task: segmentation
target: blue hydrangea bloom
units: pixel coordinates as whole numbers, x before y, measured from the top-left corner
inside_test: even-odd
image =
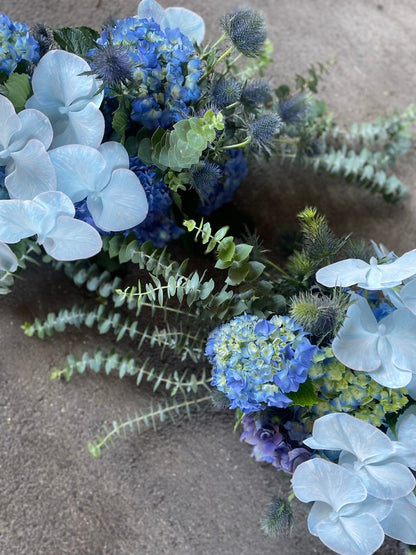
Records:
[[[191,40],[181,33],[178,28],[164,30],[152,19],[141,19],[134,17],[116,21],[112,27],[107,27],[96,42],[103,47],[110,42],[116,47],[124,47],[130,58],[132,69],[131,75],[134,82],[129,88],[133,100],[131,118],[144,127],[153,130],[160,126],[164,128],[188,116],[189,112],[188,104],[201,96],[198,81],[203,72],[200,59]],[[94,49],[88,53],[94,57]]]
[[[167,185],[159,178],[152,167],[146,166],[137,156],[130,158],[130,169],[136,174],[143,186],[148,201],[149,209],[146,219],[140,224],[127,232],[134,232],[140,244],[151,239],[157,248],[163,247],[169,242],[177,238],[183,233],[183,229],[177,225],[174,218],[171,213],[172,199]]]
[[[205,353],[213,366],[213,376],[211,384],[224,393],[231,400],[230,409],[240,408],[244,413],[262,410],[269,406],[285,408],[292,402],[287,394],[298,390],[300,384],[305,381],[316,347],[309,342],[302,327],[298,325],[288,316],[273,316],[269,322],[254,315],[244,314],[217,328],[209,335]]]
[[[229,152],[229,158],[223,165],[219,166],[219,172],[210,172],[211,179],[202,179],[201,176],[195,178],[194,183],[196,189],[201,199],[198,210],[203,216],[207,216],[225,204],[231,201],[236,191],[247,175],[248,171],[247,163],[241,150],[236,149]]]
[[[33,63],[37,63],[39,59],[39,44],[29,33],[29,27],[25,24],[10,20],[8,16],[0,13],[0,71],[4,72],[8,75],[12,73],[16,68],[18,64],[22,60]]]

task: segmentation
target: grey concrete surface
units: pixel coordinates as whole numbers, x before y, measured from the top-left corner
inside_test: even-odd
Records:
[[[72,331],[43,341],[26,338],[19,327],[26,321],[75,302],[82,304],[88,295],[76,289],[64,276],[43,267],[27,270],[11,295],[0,300],[0,435],[0,553],[6,555],[104,554],[137,555],[145,554],[238,555],[330,553],[322,544],[307,533],[305,507],[296,503],[296,525],[291,538],[265,538],[258,522],[271,495],[288,492],[288,482],[272,469],[252,461],[249,446],[239,442],[238,435],[232,433],[233,415],[205,413],[189,421],[123,440],[97,460],[90,456],[85,445],[101,430],[102,422],[122,418],[149,404],[150,391],[136,389],[132,382],[90,374],[73,378],[69,384],[49,380],[53,367],[62,365],[67,353],[79,354],[103,344],[103,338],[88,330]],[[341,123],[369,120],[387,111],[402,110],[413,101],[416,84],[416,8],[413,0],[280,0],[252,1],[265,15],[276,54],[270,74],[275,85],[293,81],[295,73],[304,73],[310,63],[327,60],[337,53],[339,61],[321,86],[321,93]],[[277,162],[256,166],[238,194],[238,202],[251,211],[263,236],[270,239],[277,227],[294,223],[296,214],[306,203],[318,206],[339,234],[348,232],[385,242],[399,253],[415,247],[415,153],[414,148],[400,165],[399,176],[412,187],[407,200],[391,207],[380,199],[339,181],[283,168]],[[1,0],[0,10],[17,20],[33,23],[41,21],[53,26],[86,24],[97,28],[108,15],[122,17],[134,14],[138,3],[131,0],[103,0],[98,8],[95,0]],[[181,0],[164,2],[164,6],[181,5],[198,11],[206,19],[209,37],[214,38],[218,18],[239,4],[234,0]],[[388,541],[378,553],[395,555],[402,550],[396,542]]]

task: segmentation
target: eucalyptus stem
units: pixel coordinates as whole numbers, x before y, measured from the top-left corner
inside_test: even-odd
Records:
[[[229,150],[237,148],[241,148],[245,146],[250,143],[251,139],[251,138],[249,135],[245,140],[237,144],[228,145],[223,147],[222,149],[225,150]]]

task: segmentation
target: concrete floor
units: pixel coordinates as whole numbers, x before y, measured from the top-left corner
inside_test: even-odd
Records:
[[[292,554],[329,553],[318,540],[307,533],[305,507],[296,503],[296,525],[291,538],[265,538],[258,522],[271,495],[287,493],[289,484],[272,467],[259,465],[250,458],[250,446],[240,443],[233,431],[232,414],[208,414],[137,437],[133,434],[95,461],[86,450],[87,442],[101,431],[102,422],[122,418],[149,403],[150,391],[136,389],[132,382],[91,374],[76,377],[68,384],[49,380],[52,369],[62,364],[69,353],[78,354],[104,344],[103,338],[89,330],[73,331],[42,341],[25,337],[19,326],[56,309],[83,303],[87,297],[63,276],[45,268],[27,270],[11,295],[1,299],[0,324],[0,432],[3,439],[0,446],[0,553],[6,555],[110,554],[118,555],[183,554],[260,555],[264,553]],[[413,103],[416,86],[416,8],[413,0],[278,0],[252,1],[252,6],[264,12],[275,51],[271,77],[275,86],[288,82],[292,85],[295,73],[304,73],[310,63],[327,60],[337,53],[339,61],[320,87],[321,97],[327,101],[340,123],[367,120]],[[401,162],[398,174],[411,187],[407,200],[394,206],[338,180],[317,177],[305,172],[284,169],[276,162],[256,167],[238,194],[238,203],[251,211],[263,236],[269,238],[278,226],[294,224],[296,214],[306,203],[318,206],[338,233],[353,232],[385,243],[399,253],[414,248],[416,235],[414,179],[415,149]],[[136,13],[136,0],[103,0],[98,8],[95,0],[2,0],[0,10],[14,19],[30,23],[42,21],[52,26],[89,25],[98,29],[107,16],[125,17]],[[186,5],[204,16],[210,38],[215,38],[218,18],[239,4],[234,0],[165,1],[164,5]],[[395,555],[401,551],[397,542],[386,542],[379,554]]]

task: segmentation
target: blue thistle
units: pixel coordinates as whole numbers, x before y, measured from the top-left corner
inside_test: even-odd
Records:
[[[34,39],[39,45],[39,49],[40,57],[44,56],[49,50],[53,49],[56,45],[54,40],[52,31],[43,24],[39,23],[33,26],[31,30],[32,35]]]
[[[256,151],[263,150],[269,152],[272,145],[274,135],[281,129],[282,123],[280,116],[276,113],[271,113],[260,117],[250,124],[248,129],[251,139],[251,143],[250,143],[252,150]]]
[[[279,106],[279,113],[282,120],[285,124],[290,125],[294,125],[302,121],[306,116],[308,112],[309,108],[309,99],[307,95],[303,92],[295,95],[282,101]]]
[[[268,82],[264,80],[259,79],[245,85],[243,89],[241,97],[241,101],[245,106],[250,107],[257,107],[265,104],[272,100],[272,90]]]
[[[8,75],[12,73],[16,68],[18,63],[23,60],[32,63],[37,63],[39,59],[39,43],[29,34],[29,27],[25,24],[11,20],[5,15],[0,12],[0,71],[4,72]]]
[[[214,83],[211,92],[211,102],[219,108],[224,108],[239,101],[241,96],[242,90],[242,86],[240,82],[235,79],[231,77],[222,77]]]
[[[131,78],[132,63],[126,49],[121,45],[113,45],[109,37],[109,41],[104,45],[98,45],[91,56],[91,66],[94,73],[106,84],[110,86],[118,86],[122,84],[126,85]]]
[[[228,37],[231,41],[234,47],[247,57],[257,57],[262,51],[267,35],[266,29],[263,17],[257,12],[249,8],[239,8],[222,18],[221,23]]]
[[[207,199],[209,194],[218,184],[222,172],[220,167],[218,164],[211,162],[204,162],[192,167],[190,171],[190,182],[198,194],[201,199]]]

